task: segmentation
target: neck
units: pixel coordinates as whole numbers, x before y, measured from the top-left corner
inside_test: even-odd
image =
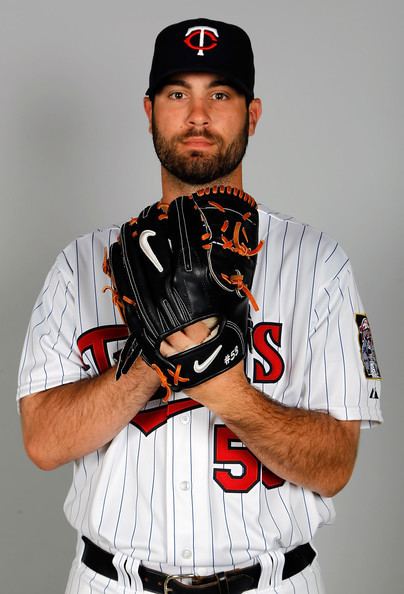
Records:
[[[204,184],[195,185],[184,182],[171,174],[163,167],[161,167],[162,193],[162,202],[169,203],[179,196],[191,194],[203,188],[210,186],[217,185],[231,186],[242,190],[242,168],[240,164],[236,169],[226,176],[216,179]]]

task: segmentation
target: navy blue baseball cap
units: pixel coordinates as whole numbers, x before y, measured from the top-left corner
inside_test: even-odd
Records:
[[[156,39],[148,87],[146,94],[151,97],[162,87],[171,75],[182,72],[207,72],[219,74],[231,85],[244,94],[250,101],[254,96],[254,87],[255,75],[253,51],[250,40],[246,32],[238,26],[204,18],[198,18],[180,22],[167,27],[160,32]]]

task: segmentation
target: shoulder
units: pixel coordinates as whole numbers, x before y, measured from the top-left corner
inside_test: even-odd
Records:
[[[105,248],[109,249],[110,244],[117,240],[120,229],[120,225],[116,224],[103,228],[97,229],[91,232],[79,236],[70,242],[66,247],[61,250],[56,259],[56,265],[59,270],[73,273],[77,268],[80,262],[89,260],[94,258],[98,259],[104,255]]]
[[[325,232],[297,219],[292,216],[269,209],[266,205],[258,204],[259,220],[260,227],[259,232],[260,238],[266,239],[267,250],[276,249],[283,249],[285,253],[298,252],[303,259],[310,254],[316,261],[318,265],[323,265],[331,275],[334,271],[336,275],[340,269],[349,263],[349,259],[345,251],[338,241]]]

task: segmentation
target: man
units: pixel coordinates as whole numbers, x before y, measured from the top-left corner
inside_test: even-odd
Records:
[[[65,503],[65,514],[78,535],[77,551],[66,592],[70,594],[96,592],[197,592],[238,594],[251,589],[283,593],[324,592],[316,556],[310,542],[318,528],[335,517],[330,498],[346,485],[354,467],[360,427],[381,421],[379,373],[367,320],[355,284],[349,260],[337,243],[318,231],[259,206],[259,234],[266,244],[258,256],[253,290],[260,309],[253,313],[253,349],[243,362],[196,387],[171,395],[168,405],[161,402],[158,390],[161,379],[139,356],[127,374],[116,381],[114,363],[128,335],[104,286],[108,280],[102,269],[104,252],[117,238],[119,229],[111,228],[79,238],[62,251],[49,274],[34,309],[21,360],[18,395],[26,451],[35,464],[47,470],[74,461],[74,479]],[[248,35],[236,26],[206,19],[196,19],[169,26],[158,35],[144,106],[157,155],[161,161],[162,202],[167,203],[209,185],[243,188],[242,161],[249,137],[253,135],[261,114],[261,101],[255,97],[253,56]],[[197,322],[165,339],[161,348],[164,355],[179,352],[203,341],[207,335],[206,325]],[[362,356],[360,328],[366,327],[366,362]]]

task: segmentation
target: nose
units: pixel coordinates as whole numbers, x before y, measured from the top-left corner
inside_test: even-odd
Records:
[[[201,99],[195,99],[190,103],[190,107],[187,119],[187,121],[190,126],[201,127],[205,127],[210,123],[210,119],[206,103]]]

